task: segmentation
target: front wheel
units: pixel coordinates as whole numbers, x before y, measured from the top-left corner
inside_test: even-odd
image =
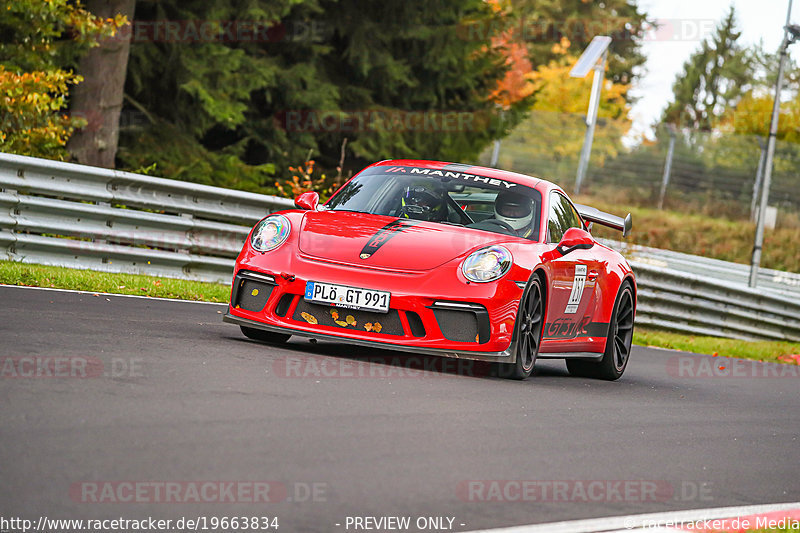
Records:
[[[288,334],[277,333],[264,330],[244,326],[240,326],[242,333],[247,337],[251,339],[276,344],[280,344],[285,343],[292,336]]]
[[[568,370],[572,375],[612,381],[620,378],[624,372],[628,362],[632,343],[634,323],[634,312],[633,293],[630,283],[626,281],[622,286],[618,294],[609,328],[605,352],[602,359],[598,362],[591,361],[571,360],[566,361]]]
[[[529,283],[521,301],[515,325],[517,338],[515,351],[516,359],[515,363],[497,363],[497,373],[500,377],[519,380],[523,380],[530,376],[541,344],[544,320],[545,299],[540,279],[535,275]]]

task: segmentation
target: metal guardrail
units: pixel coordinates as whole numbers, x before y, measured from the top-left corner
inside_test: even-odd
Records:
[[[692,274],[740,286],[747,286],[749,281],[750,265],[729,262],[705,257],[686,254],[669,250],[658,249],[630,243],[604,239],[597,239],[602,243],[622,253],[630,261]],[[759,268],[758,284],[759,290],[765,290],[792,298],[800,298],[800,274],[763,268]]]
[[[8,260],[115,272],[136,273],[223,283],[230,282],[234,261],[251,226],[268,213],[293,206],[293,201],[288,199],[80,165],[0,153],[0,250]]]
[[[769,340],[800,341],[800,301],[767,291],[749,288],[745,285],[736,285],[666,268],[630,261],[631,266],[636,274],[638,287],[636,324],[689,333],[746,340]]]
[[[251,226],[268,213],[293,206],[293,200],[123,172],[0,153],[0,258],[24,262],[229,283],[234,261]],[[692,333],[742,339],[771,339],[800,341],[800,274],[762,270],[759,290],[747,288],[747,266],[622,243],[604,241],[627,256],[636,273],[639,288],[637,318],[638,324]]]
[[[638,287],[637,324],[690,333],[746,340],[762,339],[800,342],[800,274],[760,268],[757,290],[748,287],[750,266],[611,240],[598,239],[603,243],[621,252],[628,260],[636,274]]]

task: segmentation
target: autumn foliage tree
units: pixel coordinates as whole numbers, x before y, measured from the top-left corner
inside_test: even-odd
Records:
[[[606,77],[615,83],[630,84],[637,77],[637,68],[645,63],[645,58],[641,50],[642,39],[649,26],[646,15],[637,4],[636,0],[500,0],[509,4],[515,16],[515,33],[517,40],[527,44],[534,69],[560,59],[562,54],[557,45],[565,40],[571,44],[572,55],[579,55],[595,36],[602,35],[611,37]]]
[[[538,111],[565,113],[586,114],[592,85],[592,77],[578,78],[570,77],[570,73],[578,58],[569,53],[569,42],[556,46],[562,50],[562,57],[550,61],[547,65],[543,65],[532,74],[532,88],[537,97],[532,109]],[[605,80],[600,101],[599,118],[625,119],[630,109],[626,96],[631,85],[615,83],[610,80]]]
[[[601,166],[608,157],[616,157],[623,148],[622,138],[630,128],[628,91],[644,58],[640,52],[641,40],[647,25],[646,16],[632,0],[608,0],[604,2],[591,2],[584,0],[490,0],[489,4],[512,23],[492,44],[505,55],[508,70],[491,96],[492,101],[504,108],[514,103],[524,105],[528,116],[503,140],[499,160],[499,166],[547,177],[565,183],[573,179],[586,128],[585,121],[593,78],[577,79],[568,76],[578,56],[596,35],[605,35],[612,37],[605,74],[605,83],[601,96],[598,124],[593,143],[592,164]]]
[[[753,69],[753,77],[752,88],[743,94],[735,104],[728,106],[714,125],[722,132],[743,135],[753,135],[766,138],[772,115],[774,99],[774,90],[780,58],[779,54],[766,52],[762,42],[748,51]],[[800,145],[800,69],[790,55],[784,65],[782,97],[778,127],[777,139]]]
[[[80,3],[67,0],[5,0],[0,3],[0,30],[3,36],[0,48],[0,151],[42,157],[65,159],[68,155],[64,147],[72,131],[86,122],[79,117],[70,117],[64,112],[69,89],[83,80],[70,69],[82,53],[96,44],[98,39],[110,36],[125,22],[124,18],[102,19],[87,12]]]
[[[572,78],[569,74],[577,58],[567,54],[560,59],[556,59],[535,71],[533,84],[538,98],[532,109],[533,117],[542,140],[558,138],[559,143],[553,143],[548,149],[559,156],[576,160],[584,141],[585,125],[583,119],[587,113],[592,85],[592,77],[580,78]],[[606,80],[601,95],[598,113],[598,124],[592,148],[593,163],[602,165],[606,157],[615,157],[622,146],[620,140],[630,127],[631,121],[627,118],[630,107],[627,100],[629,86]]]
[[[42,157],[57,157],[62,158],[66,155],[63,149],[71,132],[80,122],[59,112],[65,105],[65,99],[69,85],[76,83],[81,78],[64,71],[42,71],[30,73],[10,71],[0,64],[0,115],[2,119],[2,129],[0,129],[0,151]]]
[[[492,46],[503,53],[508,69],[502,79],[498,80],[497,86],[489,95],[489,99],[505,110],[532,96],[534,92],[533,77],[533,67],[528,55],[528,50],[524,43],[516,42],[512,31],[507,31],[493,39]]]
[[[501,166],[529,172],[565,182],[573,178],[586,127],[584,120],[588,107],[592,83],[591,75],[583,79],[570,77],[569,73],[577,59],[571,52],[572,45],[565,37],[561,42],[551,46],[552,60],[536,69],[526,76],[525,92],[529,92],[535,99],[530,108],[529,116],[503,142],[500,158]],[[602,165],[607,158],[617,156],[622,146],[621,139],[630,128],[631,122],[628,118],[630,107],[627,96],[630,86],[607,79],[602,90],[592,153],[592,163]]]
[[[749,93],[743,97],[734,110],[727,114],[719,123],[720,131],[746,135],[754,135],[766,138],[768,132],[773,110],[774,97],[770,95],[763,95],[759,96]],[[793,99],[781,104],[780,115],[778,125],[777,139],[791,142],[800,145],[800,101]]]

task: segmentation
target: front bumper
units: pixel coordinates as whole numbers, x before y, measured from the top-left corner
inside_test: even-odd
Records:
[[[505,280],[502,287],[489,293],[486,287],[470,287],[448,290],[439,283],[440,290],[435,297],[423,288],[432,282],[426,275],[411,278],[406,274],[361,272],[359,279],[341,275],[341,268],[317,264],[307,272],[295,262],[292,274],[253,269],[253,264],[237,270],[232,287],[231,302],[225,321],[243,326],[311,338],[341,341],[357,345],[456,358],[509,363],[514,362],[513,325],[522,289],[511,280]],[[375,288],[392,292],[390,313],[380,314],[312,304],[304,301],[305,285],[309,278],[315,281],[324,281],[352,286],[365,285]],[[413,293],[409,287],[419,288]],[[442,293],[447,293],[447,297],[438,297]]]
[[[348,337],[317,331],[301,330],[272,325],[234,315],[229,312],[223,318],[224,322],[271,332],[287,334],[315,339],[342,342],[355,345],[417,354],[439,356],[452,358],[503,363],[511,363],[516,362],[511,349],[500,352],[477,352],[471,351],[461,352],[452,350],[403,345],[383,341],[368,339]]]

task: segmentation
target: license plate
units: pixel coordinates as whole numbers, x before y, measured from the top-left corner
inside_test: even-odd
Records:
[[[307,281],[304,299],[309,302],[333,305],[334,306],[353,309],[375,311],[385,313],[389,311],[390,292],[366,289],[312,281]]]

